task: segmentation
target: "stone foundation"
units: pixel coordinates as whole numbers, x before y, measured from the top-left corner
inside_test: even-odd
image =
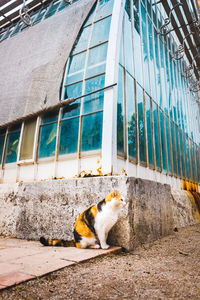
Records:
[[[200,216],[194,200],[191,194],[185,191],[179,191],[171,190],[170,186],[146,180],[138,179],[131,177],[112,176],[108,177],[97,177],[62,180],[43,181],[28,183],[4,184],[0,185],[0,235],[11,236],[24,239],[38,240],[41,235],[53,238],[73,239],[73,226],[79,214],[88,207],[97,203],[104,198],[106,194],[115,189],[118,189],[126,199],[127,204],[122,213],[120,219],[110,232],[109,239],[110,244],[119,245],[129,250],[135,248],[138,244],[152,241],[166,235],[172,233],[174,228],[195,224],[200,222]]]

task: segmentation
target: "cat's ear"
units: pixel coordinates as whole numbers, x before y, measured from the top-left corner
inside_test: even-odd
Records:
[[[117,197],[118,193],[119,194],[118,190],[114,190],[112,194],[114,196],[112,197]]]

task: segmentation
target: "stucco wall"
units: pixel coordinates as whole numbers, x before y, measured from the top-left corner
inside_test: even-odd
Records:
[[[110,243],[122,246],[128,249],[132,249],[140,243],[148,242],[169,234],[177,227],[194,224],[200,222],[200,218],[194,202],[186,191],[174,191],[172,195],[170,186],[146,180],[138,179],[131,177],[110,176],[109,177],[80,178],[76,179],[45,181],[30,183],[4,184],[0,185],[0,234],[5,235],[28,239],[38,239],[42,235],[48,237],[69,239],[73,238],[72,232],[75,221],[80,213],[85,209],[93,204],[97,203],[104,198],[106,194],[114,189],[118,189],[123,194],[127,201],[127,204],[123,211],[120,219],[111,232],[109,236]]]
[[[0,55],[1,59],[0,68],[0,125],[47,107],[57,103],[59,100],[60,87],[62,80],[66,62],[78,34],[83,23],[96,0],[80,0],[60,12],[7,40],[0,44]]]

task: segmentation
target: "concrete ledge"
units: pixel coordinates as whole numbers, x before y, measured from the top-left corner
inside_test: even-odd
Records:
[[[79,214],[88,207],[98,202],[104,198],[106,194],[114,189],[118,189],[127,200],[127,205],[124,209],[118,223],[114,226],[109,235],[109,244],[123,247],[129,250],[135,248],[138,244],[148,242],[169,234],[173,231],[174,227],[178,227],[195,224],[200,222],[200,218],[196,204],[190,193],[183,191],[172,191],[169,185],[159,183],[151,181],[122,176],[112,176],[108,177],[98,177],[45,181],[29,183],[4,184],[0,185],[0,235],[17,237],[18,238],[32,240],[38,240],[41,235],[48,237],[55,238],[72,239],[73,226]]]

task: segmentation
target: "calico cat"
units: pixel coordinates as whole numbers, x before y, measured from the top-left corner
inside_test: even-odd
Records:
[[[74,241],[65,241],[60,239],[56,240],[46,239],[43,237],[40,238],[40,242],[45,246],[64,246],[66,247],[75,246],[78,248],[92,248],[99,249],[97,248],[107,249],[110,247],[106,242],[109,231],[118,220],[119,213],[122,207],[126,205],[126,204],[123,198],[120,194],[119,191],[115,190],[107,195],[104,199],[97,204],[92,206],[83,212],[78,218],[75,224],[74,231]]]

